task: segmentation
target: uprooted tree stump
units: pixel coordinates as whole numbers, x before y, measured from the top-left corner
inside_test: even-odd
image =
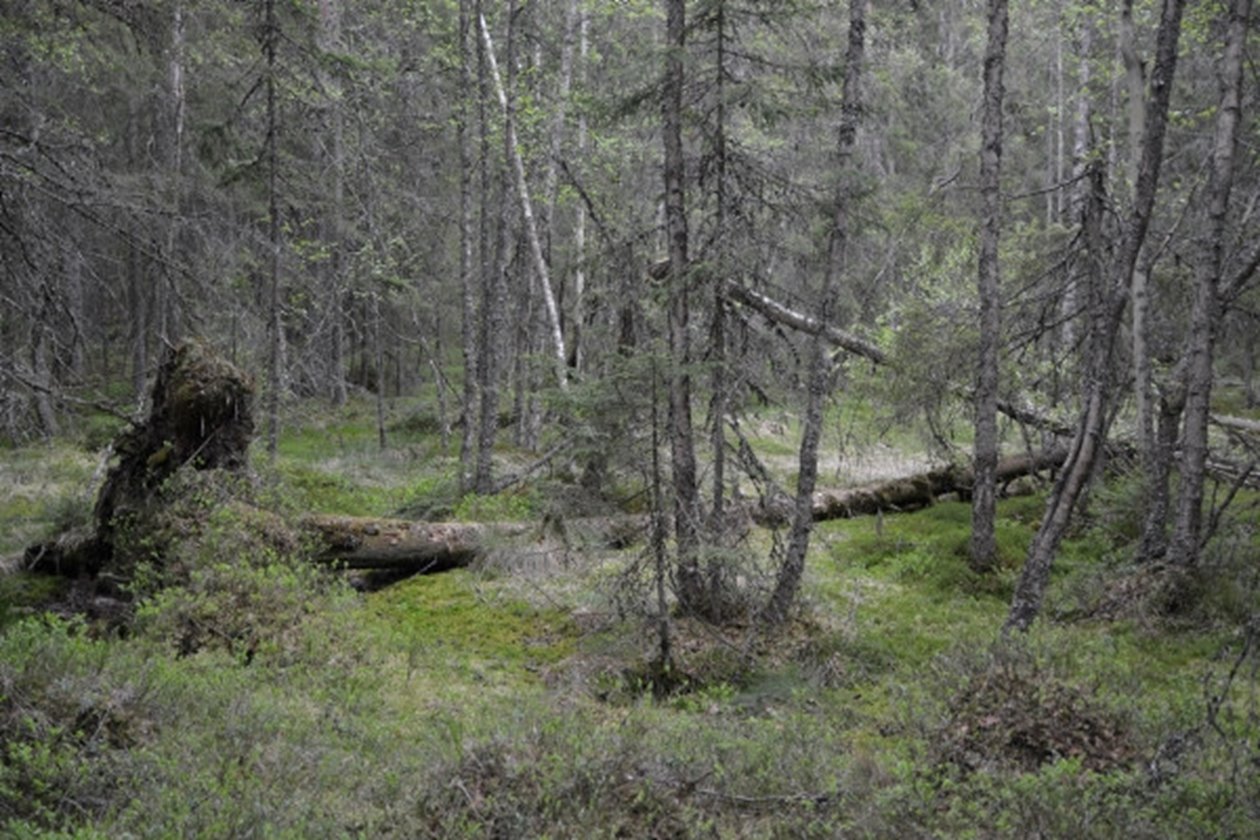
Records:
[[[316,561],[351,570],[398,577],[466,566],[491,548],[535,530],[520,524],[417,523],[398,520],[309,515],[290,523],[253,505],[247,453],[254,430],[254,387],[252,378],[199,342],[189,341],[173,349],[163,361],[153,385],[149,415],[122,432],[112,444],[119,460],[109,471],[96,500],[92,525],[27,548],[24,565],[28,570],[74,577],[107,573],[112,578],[128,579],[138,558],[179,565],[180,558],[193,552],[206,518],[215,510],[235,510],[238,528],[252,532],[238,536],[261,550],[291,551],[301,543],[310,549]]]
[[[111,446],[120,460],[110,469],[98,495],[90,527],[28,548],[25,557],[28,569],[72,575],[99,573],[115,559],[119,526],[137,520],[162,503],[159,498],[162,485],[181,468],[244,473],[248,466],[248,448],[254,432],[253,406],[254,388],[253,379],[198,341],[184,341],[168,353],[159,369],[152,390],[148,416],[120,433]]]

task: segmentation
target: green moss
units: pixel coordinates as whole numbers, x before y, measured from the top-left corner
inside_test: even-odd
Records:
[[[409,658],[435,669],[453,668],[465,678],[484,669],[507,669],[518,672],[557,662],[574,652],[577,632],[567,613],[557,609],[539,609],[523,601],[496,594],[492,583],[479,582],[474,572],[459,570],[438,575],[413,577],[370,596],[370,613],[387,635],[407,646]]]
[[[488,496],[469,494],[463,497],[454,508],[453,515],[456,520],[479,522],[508,521],[525,521],[535,519],[540,511],[540,501],[537,495],[527,487],[520,487],[514,491]]]
[[[278,473],[280,490],[289,506],[301,511],[359,516],[386,516],[399,507],[404,495],[401,490],[384,486],[363,486],[342,475],[307,466],[288,464],[280,467]]]

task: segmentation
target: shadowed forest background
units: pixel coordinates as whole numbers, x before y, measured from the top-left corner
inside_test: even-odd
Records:
[[[0,14],[0,553],[0,828],[14,836],[1252,836],[1260,819],[1260,654],[1260,167],[1256,14],[1249,0],[771,2],[728,0],[25,2]]]

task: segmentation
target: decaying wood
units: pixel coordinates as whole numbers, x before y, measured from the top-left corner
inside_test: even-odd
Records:
[[[972,471],[969,467],[947,466],[909,477],[871,484],[845,490],[826,490],[815,493],[813,507],[815,520],[843,518],[882,512],[915,510],[932,504],[937,498],[952,493],[968,493],[973,483]],[[1000,460],[997,469],[998,484],[1006,484],[1016,479],[1061,465],[1066,455],[1064,449],[1053,449],[1039,454],[1012,456]]]
[[[952,493],[968,494],[973,482],[971,468],[959,466],[946,466],[910,476],[844,489],[823,489],[813,493],[813,517],[815,521],[854,517],[879,513],[912,511],[931,505],[940,497]],[[1065,450],[1056,448],[1038,454],[1013,456],[1002,459],[998,464],[997,479],[1000,485],[1008,484],[1016,479],[1059,466],[1067,455]],[[782,504],[770,504],[753,511],[754,521],[764,526],[773,526],[785,523],[788,512]]]
[[[431,523],[400,520],[324,515],[310,515],[299,522],[300,529],[314,537],[318,545],[316,557],[323,562],[353,570],[388,570],[415,574],[442,571],[466,566],[495,544],[527,535],[534,526],[518,523]]]

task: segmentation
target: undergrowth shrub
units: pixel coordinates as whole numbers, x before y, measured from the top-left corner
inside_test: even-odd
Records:
[[[300,537],[280,518],[247,502],[239,478],[214,471],[179,471],[161,489],[162,504],[120,529],[123,556],[130,567],[129,591],[137,603],[136,628],[146,636],[165,640],[184,656],[209,647],[222,648],[250,662],[258,652],[290,646],[295,629],[335,584],[313,565]]]
[[[118,802],[131,780],[129,752],[151,736],[154,700],[150,675],[140,668],[120,680],[110,660],[114,653],[108,644],[88,637],[83,623],[47,617],[26,619],[0,634],[0,832],[8,836],[18,831],[59,830],[80,819],[100,817]]]

